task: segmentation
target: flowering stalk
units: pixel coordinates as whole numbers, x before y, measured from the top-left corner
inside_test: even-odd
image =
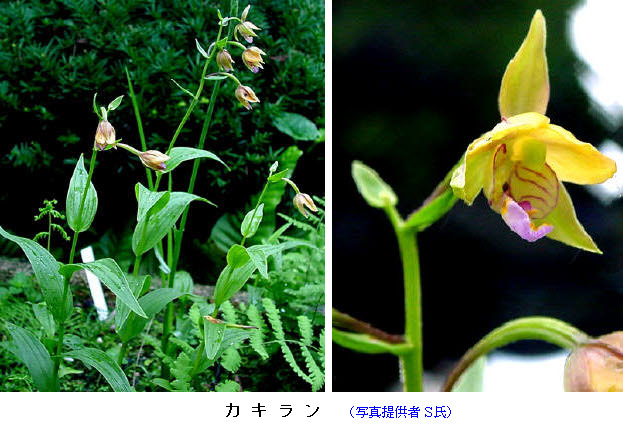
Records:
[[[443,391],[450,391],[463,373],[478,359],[495,349],[520,340],[542,340],[553,344],[565,349],[572,349],[590,340],[589,336],[580,330],[569,324],[557,319],[546,317],[526,317],[510,321],[495,329],[488,334],[469,350],[465,354],[451,372],[444,386]]]
[[[55,379],[55,383],[58,383],[58,373],[60,366],[62,346],[66,327],[66,321],[61,321],[59,327],[59,336],[55,352],[54,365],[53,371]],[[81,199],[78,216],[81,218],[86,198],[90,185],[94,171],[96,160],[97,150],[93,149],[86,184]],[[74,231],[70,253],[69,255],[68,264],[73,264],[75,253],[79,232],[78,231]],[[69,292],[69,277],[65,276],[64,280],[62,297],[61,301],[65,301]]]
[[[396,234],[402,259],[405,303],[405,340],[409,347],[400,357],[403,377],[404,391],[422,391],[422,380],[423,366],[422,349],[421,292],[420,271],[416,232],[412,229],[407,227],[394,206],[389,206],[385,209]]]
[[[169,155],[174,146],[176,141],[184,126],[198,102],[203,89],[208,68],[213,58],[215,57],[217,49],[211,49],[211,50],[209,55],[205,62],[200,80],[199,86],[193,98],[193,99],[172,138],[165,154]],[[149,188],[153,191],[157,191],[158,189],[162,174],[158,174],[153,188]],[[217,42],[220,40],[223,28],[223,22],[220,22],[217,38]]]
[[[183,212],[178,230],[175,234],[175,239],[169,238],[169,243],[167,249],[169,253],[168,260],[170,271],[167,283],[167,287],[173,287],[175,282],[175,277],[180,255],[184,232],[190,207],[187,205]],[[211,121],[214,109],[220,88],[221,82],[217,80],[214,85],[205,117],[197,147],[199,149],[203,149]],[[162,350],[166,353],[170,332],[173,326],[175,307],[174,302],[167,304],[161,346]],[[201,159],[195,159],[193,163],[193,168],[187,191],[187,193],[193,193]],[[231,0],[230,15],[235,15],[238,11],[238,0]],[[221,20],[217,41],[220,40],[221,32],[224,24]],[[211,59],[214,55],[216,49],[213,49],[210,55]],[[202,85],[205,80],[205,73],[201,77]],[[169,184],[171,184],[171,174],[169,174]],[[231,29],[226,37],[230,37]],[[163,365],[165,373],[167,368]],[[172,247],[172,254],[170,250]]]

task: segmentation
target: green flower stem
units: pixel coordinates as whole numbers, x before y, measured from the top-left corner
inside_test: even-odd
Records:
[[[242,85],[239,79],[234,76],[233,74],[225,72],[218,72],[210,74],[206,77],[221,75],[226,76],[231,79],[239,86],[241,86]]]
[[[403,267],[403,276],[405,295],[405,342],[412,347],[400,357],[404,382],[404,390],[408,392],[415,391],[422,391],[422,376],[423,372],[422,343],[421,298],[420,271],[416,232],[404,227],[404,222],[394,207],[386,207],[386,212],[394,228],[398,241]]]
[[[121,367],[124,358],[127,353],[128,348],[127,343],[128,342],[123,342],[121,347],[119,353],[117,360],[117,364]]]
[[[147,151],[146,141],[143,128],[138,101],[136,97],[127,67],[125,67],[125,71],[128,83],[131,98],[137,124],[141,143],[142,151]],[[148,184],[148,188],[152,189],[153,185],[153,180],[151,170],[148,168],[144,168],[146,173]]]
[[[569,324],[557,319],[546,317],[526,317],[510,321],[495,329],[485,336],[462,357],[450,374],[445,384],[443,391],[450,391],[463,373],[479,358],[498,348],[519,340],[542,340],[553,344],[565,349],[571,349],[590,340],[589,336],[580,330]]]
[[[191,103],[177,129],[172,139],[166,152],[167,155],[169,155],[174,146],[177,139],[186,122],[199,101],[199,99],[204,87],[206,74],[209,66],[216,53],[216,49],[213,49],[211,53],[205,62],[200,80],[199,86],[195,94]],[[157,191],[162,174],[157,174],[156,182],[153,191]],[[217,43],[221,38],[223,28],[222,23],[219,27],[217,38]]]
[[[243,50],[246,50],[247,48],[246,46],[241,43],[240,43],[236,41],[228,41],[227,44],[238,47],[239,48]]]
[[[134,277],[138,277],[138,275],[142,258],[142,254],[136,256],[133,268],[133,275]]]
[[[55,353],[54,368],[54,378],[58,388],[58,373],[60,366],[61,359],[60,355],[62,351],[63,340],[66,327],[66,322],[59,322],[59,336]],[[90,185],[94,171],[96,160],[97,150],[93,150],[87,179],[84,191],[82,195],[79,207],[78,216],[81,218],[86,198]],[[74,231],[71,248],[68,261],[68,264],[73,264],[75,253],[79,232]],[[62,301],[65,301],[70,290],[69,278],[65,277],[64,281]]]
[[[205,341],[201,340],[200,344],[194,358],[193,363],[193,367],[190,373],[190,374],[191,379],[195,375],[200,363],[202,354],[204,352],[205,346]]]
[[[116,146],[119,147],[123,148],[135,155],[140,156],[141,153],[142,152],[129,145],[122,143],[117,143]]]
[[[174,248],[172,258],[168,259],[170,268],[169,281],[169,287],[173,287],[179,260],[185,227],[187,222],[190,207],[189,205],[184,208],[179,228],[176,233],[175,244],[170,246]],[[203,149],[213,114],[220,87],[221,82],[217,81],[214,86],[202,128],[197,148]],[[166,354],[166,349],[174,318],[174,303],[172,302],[167,305],[162,342],[162,349]],[[200,159],[195,159],[193,163],[193,168],[187,192],[192,194],[194,190],[200,164]]]
[[[287,178],[282,178],[283,182],[284,181],[291,186],[294,190],[297,195],[298,193],[299,195],[300,191],[298,187],[294,182]]]

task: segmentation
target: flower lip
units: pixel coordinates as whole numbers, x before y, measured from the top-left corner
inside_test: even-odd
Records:
[[[261,69],[263,69],[263,65],[264,61],[261,55],[265,55],[265,52],[258,48],[254,46],[248,48],[243,52],[242,57],[244,63],[252,72],[257,73]]]
[[[236,89],[235,94],[236,97],[248,111],[252,109],[251,103],[258,103],[260,102],[258,98],[250,87],[241,85]]]

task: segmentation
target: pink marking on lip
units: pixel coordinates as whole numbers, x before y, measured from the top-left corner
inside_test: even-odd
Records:
[[[501,211],[503,219],[510,229],[516,233],[526,241],[533,242],[543,237],[553,230],[553,226],[548,224],[543,224],[537,227],[532,223],[528,214],[524,209],[525,201],[523,206],[519,204],[509,197],[504,200],[504,205]]]
[[[523,209],[523,210],[527,212],[532,210],[533,208],[530,202],[528,201],[522,201],[517,204]]]

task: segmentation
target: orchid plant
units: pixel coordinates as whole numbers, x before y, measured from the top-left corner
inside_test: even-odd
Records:
[[[569,131],[551,123],[546,114],[550,91],[546,51],[546,24],[542,11],[536,10],[527,35],[502,77],[498,101],[501,120],[493,129],[473,141],[458,162],[420,207],[405,219],[396,211],[397,196],[372,168],[355,161],[352,166],[352,174],[359,191],[370,206],[385,210],[395,231],[402,259],[405,295],[405,336],[389,334],[339,311],[333,310],[333,340],[339,345],[364,353],[390,353],[400,357],[404,391],[422,391],[422,337],[420,283],[417,234],[439,219],[460,199],[470,206],[482,189],[491,209],[500,214],[510,230],[529,243],[547,237],[590,252],[602,253],[578,220],[572,202],[563,182],[586,185],[602,183],[613,176],[616,171],[616,163],[590,144],[580,141]],[[565,390],[623,390],[623,382],[613,373],[623,362],[623,344],[618,333],[595,339],[561,320],[543,317],[528,317],[511,321],[492,331],[465,354],[448,378],[444,390],[452,391],[463,374],[483,356],[494,349],[518,340],[535,339],[547,341],[573,351],[568,363],[565,382]]]
[[[194,348],[185,342],[184,349],[192,356],[186,378],[189,382],[218,362],[223,354],[231,354],[242,341],[252,338],[258,326],[239,324],[219,318],[223,307],[257,273],[268,278],[269,259],[303,243],[294,239],[285,242],[279,238],[287,227],[279,230],[267,239],[250,243],[263,221],[264,197],[268,190],[280,185],[279,196],[289,184],[297,194],[293,202],[306,217],[302,204],[312,211],[317,211],[312,199],[299,191],[288,168],[279,170],[279,161],[267,166],[265,185],[252,210],[246,214],[240,228],[239,243],[232,244],[227,252],[226,264],[217,280],[212,300],[192,295],[192,278],[178,269],[191,201],[216,206],[205,198],[193,193],[201,160],[207,158],[227,167],[221,159],[204,147],[223,79],[236,81],[236,89],[229,96],[236,97],[245,108],[251,110],[250,102],[260,102],[252,89],[243,85],[233,73],[233,60],[226,47],[242,50],[243,63],[255,74],[262,68],[264,51],[253,46],[247,47],[237,41],[238,33],[251,44],[259,28],[249,21],[250,5],[238,16],[238,0],[232,0],[230,14],[225,18],[218,11],[218,34],[207,50],[196,40],[196,48],[205,61],[197,88],[193,93],[174,82],[192,100],[172,137],[165,153],[147,148],[139,107],[128,69],[126,75],[140,137],[141,150],[119,140],[110,117],[123,101],[123,96],[117,97],[106,106],[99,106],[95,95],[92,108],[99,119],[87,172],[83,156],[79,157],[69,185],[66,201],[66,218],[73,235],[69,257],[66,263],[58,262],[50,252],[50,236],[52,229],[61,230],[50,218],[65,219],[52,208],[55,201],[48,203],[41,216],[50,214],[47,249],[32,240],[11,234],[0,227],[0,235],[20,246],[31,263],[45,300],[44,310],[57,331],[52,343],[52,352],[30,331],[8,322],[7,328],[12,340],[3,344],[28,367],[38,391],[60,391],[60,367],[64,358],[75,358],[98,370],[115,391],[133,391],[124,369],[129,343],[141,333],[159,312],[165,310],[160,351],[162,358],[161,376],[153,384],[169,390],[175,389],[175,378],[165,360],[178,357],[170,343],[175,329],[176,300],[185,297],[194,301],[190,313],[182,313],[191,323],[200,344]],[[94,174],[97,162],[109,150],[119,148],[129,151],[145,166],[146,182],[137,184],[129,191],[134,191],[138,205],[132,244],[135,260],[131,274],[124,272],[114,259],[106,258],[80,264],[74,260],[80,234],[90,228],[97,212],[98,198],[94,183]],[[119,340],[116,360],[100,349],[72,345],[64,336],[73,310],[72,275],[82,269],[94,274],[116,297],[114,328]],[[177,142],[187,120],[199,104],[206,82],[214,83],[197,147],[177,147]],[[160,262],[162,288],[152,289],[152,275],[141,273],[141,261],[151,251]],[[192,173],[184,191],[173,191],[173,171],[193,159]],[[309,366],[316,364],[311,349],[312,331],[306,318],[300,323],[305,326],[305,343],[299,343]],[[319,389],[324,381],[324,376],[318,367],[314,365],[314,388]],[[264,324],[256,309],[252,317],[254,324]],[[207,74],[214,59],[221,71]],[[167,189],[161,189],[162,178],[167,179]],[[261,330],[254,345],[262,344]],[[278,314],[270,319],[276,325],[279,321]],[[292,366],[297,365],[292,356],[287,362]],[[261,349],[262,358],[269,356]],[[230,22],[239,22],[234,29]]]

